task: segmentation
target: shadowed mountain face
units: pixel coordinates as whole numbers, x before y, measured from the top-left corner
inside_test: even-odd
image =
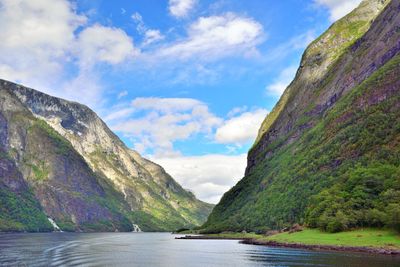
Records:
[[[205,221],[213,206],[197,200],[193,194],[184,189],[158,165],[141,157],[138,153],[127,148],[121,141],[92,110],[80,104],[59,99],[0,79],[0,231],[44,231],[53,229],[46,217],[52,218],[62,230],[79,231],[132,231],[132,224],[137,224],[142,230],[153,231],[171,231],[179,228],[199,225]]]
[[[237,185],[227,192],[211,214],[204,228],[206,232],[217,232],[225,230],[263,230],[282,227],[297,223],[306,223],[311,226],[334,232],[357,226],[388,226],[400,229],[400,77],[400,0],[365,0],[354,11],[334,24],[307,48],[303,56],[300,67],[294,80],[286,90],[274,109],[263,122],[256,141],[248,155],[248,164],[245,176]]]

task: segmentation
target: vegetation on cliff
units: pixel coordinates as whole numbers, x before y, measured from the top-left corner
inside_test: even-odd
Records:
[[[5,81],[0,82],[0,231],[26,231],[33,232],[54,230],[47,218],[52,218],[63,231],[131,231],[134,223],[144,231],[172,231],[182,227],[193,227],[203,223],[213,206],[197,199],[194,195],[183,188],[159,166],[143,158],[135,152],[127,148],[108,128],[95,113],[85,106],[53,97],[31,89]]]
[[[388,227],[399,230],[400,214],[400,81],[399,30],[400,16],[398,12],[400,2],[394,0],[380,13],[370,13],[368,20],[361,11],[382,1],[365,1],[352,13],[334,25],[307,49],[295,79],[285,92],[277,106],[262,125],[258,139],[249,154],[246,176],[234,187],[224,195],[202,228],[202,232],[241,231],[266,231],[270,229],[281,229],[296,223],[305,224],[330,232],[336,232],[358,227]],[[342,28],[347,31],[343,36],[337,32]],[[336,49],[323,49],[332,44]],[[364,21],[373,21],[366,28]],[[354,24],[345,24],[348,20]]]

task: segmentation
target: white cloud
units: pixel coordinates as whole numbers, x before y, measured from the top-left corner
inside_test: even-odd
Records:
[[[179,59],[182,60],[192,59],[213,61],[229,55],[249,55],[253,54],[257,51],[256,46],[262,41],[263,35],[263,26],[251,18],[239,16],[233,13],[228,13],[220,16],[202,17],[189,26],[188,31],[188,36],[184,39],[163,47],[154,53],[156,58],[169,58],[175,60]]]
[[[160,31],[156,29],[149,29],[145,24],[143,20],[143,18],[141,14],[137,12],[135,12],[131,17],[136,24],[137,24],[136,28],[138,32],[142,35],[144,35],[144,40],[143,38],[142,46],[144,47],[153,43],[163,40],[166,36],[162,35]]]
[[[299,35],[295,36],[286,42],[268,51],[264,57],[268,62],[275,61],[280,61],[295,51],[304,50],[312,41],[316,39],[316,36],[314,31],[311,30],[306,32]]]
[[[248,108],[247,106],[243,106],[241,107],[236,107],[234,108],[227,114],[228,118],[231,118],[238,114],[245,112],[249,109]]]
[[[143,43],[143,46],[146,46],[153,43],[163,40],[166,37],[164,36],[163,36],[159,30],[149,29],[151,30],[146,30]]]
[[[92,106],[92,108],[97,108],[101,107],[104,103],[103,94],[104,89],[98,76],[90,71],[81,71],[77,76],[71,79],[65,81],[64,83],[57,85],[57,90],[53,94],[67,99],[78,100],[80,103]]]
[[[359,5],[362,0],[314,0],[317,5],[323,6],[329,9],[330,15],[330,19],[332,22],[337,20],[341,18],[352,11],[355,8]]]
[[[43,0],[36,1],[18,0],[0,0],[0,23],[1,27],[0,36],[1,40],[0,45],[0,74],[2,78],[17,81],[31,81],[33,84],[41,86],[45,80],[49,77],[53,78],[59,76],[63,69],[63,64],[68,61],[70,53],[70,47],[74,45],[75,37],[74,32],[76,28],[82,25],[86,22],[86,17],[77,14],[70,2],[62,0],[47,1]]]
[[[150,42],[151,45],[146,45],[146,37],[141,44],[142,53],[131,66],[133,69],[153,74],[156,79],[170,85],[185,84],[211,84],[222,78],[222,76],[228,73],[232,74],[237,68],[229,68],[224,64],[223,59],[228,58],[251,58],[259,60],[261,57],[258,47],[266,38],[263,27],[260,23],[253,18],[232,13],[225,13],[215,16],[201,17],[188,24],[185,31],[181,34],[177,31],[171,30],[166,33],[169,37],[174,36],[174,38],[168,38],[164,36],[157,37],[158,41]],[[132,18],[138,25],[142,25],[140,34],[144,35],[149,30],[145,25],[141,23],[143,20],[140,14],[135,13]]]
[[[234,108],[229,114],[225,121],[211,112],[206,104],[198,100],[190,98],[168,98],[146,97],[144,98],[136,98],[127,106],[113,107],[114,111],[106,116],[105,120],[110,124],[112,129],[131,139],[135,149],[142,153],[147,153],[159,157],[167,155],[182,155],[174,147],[174,142],[186,140],[198,134],[202,134],[206,137],[220,144],[230,144],[236,146],[231,148],[227,147],[231,152],[235,152],[236,148],[254,140],[261,124],[268,112],[267,110],[259,108],[248,111],[247,107]]]
[[[133,21],[137,24],[136,29],[140,34],[143,34],[146,30],[147,28],[144,23],[143,18],[141,14],[137,12],[135,12],[131,17]]]
[[[215,139],[218,143],[229,144],[233,144],[242,145],[250,141],[255,140],[260,126],[262,122],[265,118],[268,113],[268,111],[264,109],[256,109],[256,110],[245,112],[241,114],[231,118],[224,122],[222,126],[218,128],[215,135]]]
[[[33,1],[27,0],[0,0],[0,23],[1,27],[0,36],[0,77],[9,80],[25,84],[54,95],[90,104],[92,108],[100,105],[103,100],[102,95],[103,89],[98,75],[90,68],[101,61],[112,65],[120,63],[137,51],[131,39],[121,29],[106,27],[100,25],[88,26],[86,15],[78,14],[72,2],[65,0],[37,0]],[[73,76],[70,71],[72,68],[77,75]]]
[[[128,91],[126,90],[121,91],[119,94],[118,92],[117,98],[120,99],[128,95]]]
[[[99,25],[95,25],[85,29],[80,33],[78,43],[79,43],[78,47],[79,59],[81,66],[86,69],[87,68],[98,62],[105,62],[111,64],[117,64],[122,62],[128,58],[136,55],[140,52],[134,47],[132,40],[122,29],[106,27]]]
[[[298,67],[299,66],[290,66],[282,71],[274,82],[266,87],[266,90],[267,94],[277,96],[281,96],[282,94],[288,86],[293,80],[296,74]]]
[[[179,151],[174,151],[173,142],[180,140],[186,140],[194,135],[199,133],[210,134],[213,128],[221,123],[221,119],[216,116],[209,111],[207,105],[197,100],[189,98],[154,98],[137,98],[132,101],[131,105],[109,115],[105,118],[111,123],[113,129],[132,139],[135,145],[135,149],[143,153],[149,149],[153,151],[155,155],[180,155]],[[131,114],[135,118],[129,118]]]
[[[216,203],[220,200],[221,196],[240,180],[243,176],[246,165],[246,154],[231,156],[216,154],[209,154],[211,155],[198,156],[164,157],[155,157],[151,159],[164,167],[168,173],[172,175],[183,187],[191,189],[199,199],[212,203]]]
[[[195,6],[197,4],[197,0],[169,0],[169,11],[171,15],[177,18],[179,18],[186,17],[189,13]]]
[[[200,101],[195,99],[189,98],[169,98],[147,97],[149,98],[144,97],[140,97],[133,100],[132,103],[133,106],[139,109],[146,110],[152,110],[161,111],[166,113],[170,113],[178,111],[182,111],[189,110],[196,106],[203,106],[204,104]]]
[[[104,119],[107,123],[110,122],[117,120],[120,121],[130,116],[135,110],[133,107],[123,107],[119,109],[110,113],[105,116]],[[114,108],[113,109],[114,111]]]

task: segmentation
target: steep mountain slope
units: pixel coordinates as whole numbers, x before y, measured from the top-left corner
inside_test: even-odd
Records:
[[[224,230],[260,230],[283,227],[295,223],[304,223],[330,231],[339,231],[351,227],[364,225],[377,226],[387,225],[400,228],[400,55],[400,1],[364,0],[357,9],[336,23],[307,48],[294,81],[286,90],[278,103],[262,124],[256,142],[248,155],[248,164],[244,178],[226,194],[215,208],[203,228],[205,232],[216,232]]]
[[[15,230],[39,230],[38,225],[48,229],[52,229],[45,216],[52,217],[63,230],[96,230],[109,231],[113,230],[128,231],[132,230],[132,224],[136,224],[144,230],[173,230],[203,223],[211,210],[212,206],[196,199],[193,194],[185,190],[177,183],[159,166],[143,158],[137,153],[128,149],[94,112],[82,105],[53,97],[25,87],[1,80],[0,85],[0,122],[1,150],[0,165],[2,174],[0,184],[2,207],[11,207],[6,210],[1,209],[0,217],[9,227],[0,227],[2,231],[11,227]],[[9,205],[16,201],[23,201],[27,209],[34,209],[34,215],[24,210],[18,216],[14,214],[16,210]],[[28,224],[20,217],[28,216]]]
[[[7,151],[7,124],[4,116],[0,114],[0,177],[3,177],[0,181],[0,230],[7,231],[18,230],[20,231],[26,229],[32,231],[48,231],[52,229],[38,202],[35,198],[27,183],[23,178],[21,173]]]
[[[9,84],[1,81],[0,92],[1,144],[2,156],[0,160],[2,173],[1,180],[1,217],[3,221],[0,226],[1,230],[26,230],[30,231],[43,230],[53,230],[46,217],[54,218],[63,230],[123,230],[128,231],[132,228],[132,224],[123,214],[128,208],[123,199],[107,182],[104,177],[96,176],[82,158],[69,143],[43,121],[36,119],[28,109],[6,89],[3,88]]]

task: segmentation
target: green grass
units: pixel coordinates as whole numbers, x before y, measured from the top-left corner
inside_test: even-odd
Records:
[[[308,229],[298,232],[290,234],[287,232],[267,237],[262,237],[261,240],[268,240],[286,243],[297,243],[309,245],[321,245],[344,246],[383,247],[400,249],[400,235],[394,231],[368,228],[369,229],[361,229],[337,233],[329,233],[314,229]]]
[[[229,233],[211,234],[207,235],[207,236],[219,238],[236,238],[240,239],[245,238],[250,238],[259,239],[263,237],[264,236],[253,233],[237,233],[231,232],[233,233]]]
[[[330,233],[321,231],[317,229],[306,229],[300,232],[291,233],[285,232],[273,235],[268,237],[263,235],[252,233],[237,233],[231,232],[216,234],[206,234],[210,237],[221,238],[236,238],[241,239],[250,238],[262,241],[275,241],[281,243],[286,243],[310,245],[346,246],[353,247],[369,247],[395,249],[400,249],[400,234],[391,230],[368,228],[363,228],[355,230],[337,233]],[[193,234],[192,231],[184,232],[180,234]]]

